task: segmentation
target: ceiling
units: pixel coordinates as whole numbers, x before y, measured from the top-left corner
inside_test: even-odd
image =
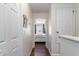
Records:
[[[48,12],[50,7],[50,3],[30,3],[30,7],[33,13],[34,11],[35,13],[38,12]]]

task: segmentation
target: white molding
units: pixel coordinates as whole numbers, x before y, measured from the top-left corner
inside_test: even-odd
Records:
[[[79,42],[79,37],[72,36],[66,35],[59,35],[59,38],[63,38],[69,40],[75,41]]]
[[[29,57],[31,53],[34,46],[33,47],[33,43],[32,46],[28,54]]]
[[[31,48],[28,54],[29,57],[32,51],[32,48]]]
[[[52,55],[50,49],[48,47],[48,50],[50,54],[51,55]]]
[[[59,54],[51,54],[51,56],[59,56]]]

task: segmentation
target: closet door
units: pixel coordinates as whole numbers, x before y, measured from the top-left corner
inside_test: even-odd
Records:
[[[68,35],[72,36],[75,35],[75,8],[67,7],[58,7],[60,8],[56,8],[56,49],[59,54],[60,54],[60,49],[62,49],[64,48],[61,48],[61,45],[62,41],[60,44],[60,40],[59,35]]]
[[[56,23],[57,30],[56,28],[57,32],[58,32],[63,35],[75,35],[75,8],[66,8],[68,7],[64,8],[65,7],[61,8],[57,8],[56,11],[56,17],[57,25]]]

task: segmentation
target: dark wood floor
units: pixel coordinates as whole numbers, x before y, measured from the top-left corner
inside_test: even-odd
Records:
[[[35,48],[33,48],[30,56],[50,56],[50,54],[48,50],[45,45],[45,42],[36,42],[35,44]]]

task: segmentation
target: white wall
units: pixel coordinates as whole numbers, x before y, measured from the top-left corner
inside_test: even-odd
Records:
[[[48,13],[42,13],[44,12],[40,13],[42,12],[38,13],[33,13],[33,19],[40,18],[42,18],[47,19],[48,17]]]
[[[51,51],[52,49],[51,47],[52,43],[51,45],[52,41],[51,43],[52,37],[52,31],[51,18],[51,11],[50,13],[51,10],[50,8],[48,18],[48,24],[47,22],[48,28],[48,35],[47,46],[49,50],[50,54],[52,54]]]
[[[54,6],[53,8],[51,4],[50,15],[50,16],[49,20],[50,18],[49,22],[49,26],[51,29],[51,31],[49,31],[51,38],[52,39],[50,43],[51,43],[51,55],[56,53],[55,52],[54,50],[56,45],[55,41],[56,37],[55,34],[56,36],[55,31],[56,33],[55,29],[56,31],[55,26],[55,9]]]
[[[22,16],[24,13],[27,17],[27,21],[28,19],[27,23],[27,27],[25,28],[23,28],[23,34],[24,32],[23,37],[23,51],[24,55],[30,55],[33,45],[33,41],[32,36],[33,35],[32,32],[32,24],[31,11],[29,5],[30,4],[21,4],[22,6],[21,5],[22,9]]]

